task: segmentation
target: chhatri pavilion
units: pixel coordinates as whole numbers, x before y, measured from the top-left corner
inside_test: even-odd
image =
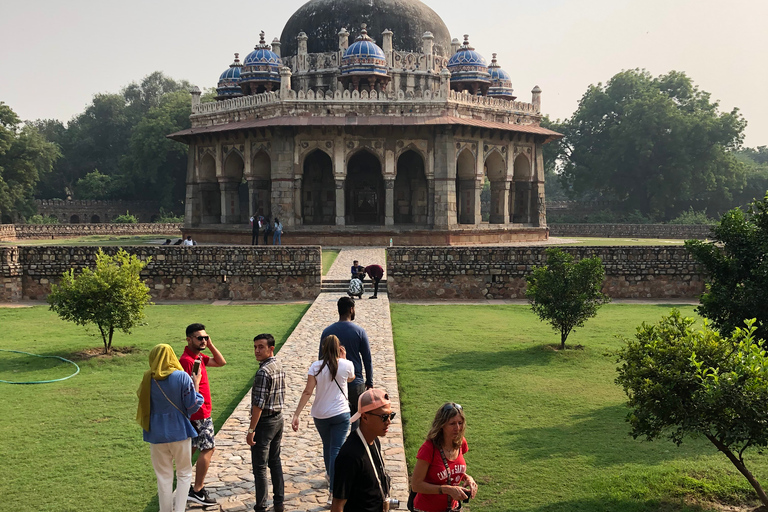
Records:
[[[285,230],[285,244],[362,245],[425,245],[492,243],[541,240],[547,238],[542,146],[561,135],[541,126],[541,89],[533,86],[530,102],[518,101],[508,72],[501,68],[505,58],[494,53],[490,65],[467,37],[452,39],[446,25],[432,9],[417,0],[310,0],[288,20],[280,37],[267,44],[264,32],[254,50],[241,61],[238,54],[218,80],[216,102],[200,103],[200,90],[192,90],[191,128],[168,136],[190,145],[184,232],[203,242],[250,243],[249,220],[254,214],[280,218]]]

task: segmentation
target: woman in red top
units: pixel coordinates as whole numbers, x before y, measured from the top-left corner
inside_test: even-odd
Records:
[[[445,512],[460,509],[460,502],[470,497],[474,498],[477,491],[477,485],[473,478],[466,474],[466,464],[463,455],[469,450],[464,436],[465,426],[465,418],[462,407],[455,403],[446,403],[438,410],[426,440],[418,452],[411,483],[412,490],[417,493],[414,500],[414,510],[421,512]]]

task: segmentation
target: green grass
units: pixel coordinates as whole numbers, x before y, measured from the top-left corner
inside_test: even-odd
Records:
[[[253,335],[271,331],[281,346],[306,310],[308,305],[268,305],[219,307],[207,305],[180,306],[152,306],[147,309],[147,325],[135,329],[132,335],[115,334],[115,347],[132,347],[131,352],[108,359],[98,357],[83,359],[78,353],[84,349],[102,346],[101,339],[87,335],[83,328],[64,322],[46,308],[0,309],[0,320],[4,333],[0,348],[73,358],[82,369],[79,375],[63,382],[28,386],[0,384],[4,411],[0,434],[3,439],[0,450],[0,479],[4,491],[2,509],[16,512],[125,510],[150,512],[157,510],[156,481],[150,462],[148,444],[142,441],[141,429],[135,422],[137,401],[136,394],[143,372],[148,368],[147,356],[156,343],[170,343],[179,355],[185,346],[184,329],[188,323],[203,322],[227,361],[226,367],[210,369],[214,424],[218,430],[249,388],[257,367],[252,351]],[[60,378],[73,372],[71,364],[0,351],[0,379],[19,381]]]
[[[472,510],[487,512],[610,512],[693,511],[710,510],[692,501],[740,502],[753,500],[753,490],[733,466],[706,441],[686,441],[680,448],[668,441],[644,442],[628,436],[626,397],[614,382],[616,362],[605,353],[620,347],[616,334],[631,336],[642,321],[654,322],[669,311],[669,306],[607,305],[597,316],[569,337],[569,346],[583,345],[583,350],[556,351],[560,336],[536,318],[526,306],[419,306],[395,304],[391,305],[398,374],[402,402],[407,461],[410,469],[439,404],[449,400],[463,405],[467,417],[468,471],[481,485]],[[747,462],[757,478],[768,484],[768,457],[748,451]],[[681,307],[684,314],[693,315],[693,307]]]
[[[680,239],[653,239],[631,238],[600,238],[578,237],[551,237],[550,240],[555,241],[563,239],[575,240],[575,242],[566,243],[561,245],[584,246],[660,246],[664,245],[679,246],[684,245],[684,240]]]
[[[335,261],[340,251],[331,249],[322,249],[322,276],[326,275]]]
[[[35,245],[76,246],[80,246],[84,245],[89,246],[120,246],[143,245],[161,245],[168,237],[174,242],[181,237],[178,233],[175,234],[131,235],[124,235],[120,236],[112,235],[92,235],[73,238],[39,239],[25,239],[13,241],[0,242],[0,246]]]

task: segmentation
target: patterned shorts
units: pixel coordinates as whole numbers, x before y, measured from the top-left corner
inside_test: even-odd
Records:
[[[207,418],[200,420],[191,420],[192,425],[194,426],[198,433],[197,437],[192,438],[192,447],[200,451],[208,450],[215,447],[214,432],[213,422],[211,418]]]

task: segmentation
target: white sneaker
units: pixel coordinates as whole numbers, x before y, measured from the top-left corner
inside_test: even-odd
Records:
[[[329,496],[327,500],[327,506],[330,507],[331,507],[333,500],[332,492],[328,494],[330,495]]]

